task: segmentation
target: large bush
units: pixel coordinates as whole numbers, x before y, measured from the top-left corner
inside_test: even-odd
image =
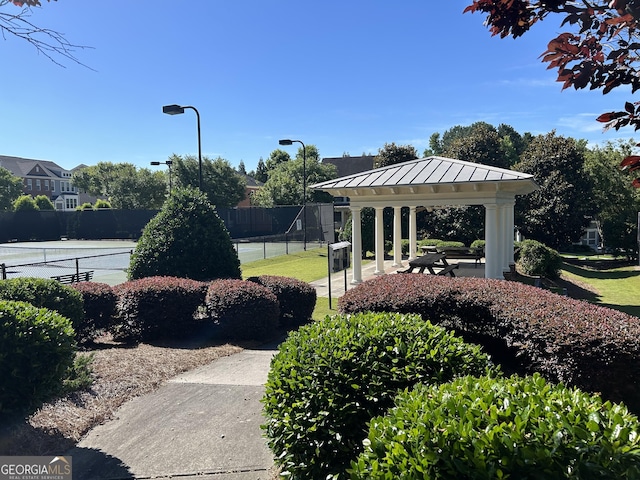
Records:
[[[397,392],[420,382],[438,384],[466,374],[482,375],[490,368],[489,358],[476,346],[465,343],[446,330],[432,325],[417,315],[400,315],[387,313],[338,316],[304,326],[289,335],[272,361],[263,402],[267,419],[265,427],[269,445],[283,469],[296,479],[325,478],[331,474],[342,474],[361,449],[361,442],[366,436],[366,422],[390,407]]]
[[[38,308],[28,303],[14,301],[0,300],[0,370],[2,377],[0,383],[0,414],[25,411],[37,405],[62,388],[62,381],[69,368],[73,363],[75,351],[74,331],[69,320],[56,312],[45,308]]]
[[[0,281],[0,299],[27,302],[37,307],[47,308],[57,312],[71,321],[74,329],[81,331],[84,320],[83,301],[82,296],[76,290],[53,279],[19,277]]]
[[[623,405],[604,403],[599,397],[559,385],[553,386],[537,375],[532,377],[490,378],[464,377],[442,385],[428,386],[420,385],[411,392],[402,393],[387,416],[373,419],[363,453],[353,465],[352,479],[498,479],[502,478],[525,479],[640,479],[640,423]]]
[[[280,308],[280,324],[285,327],[296,326],[310,322],[314,310],[317,298],[317,292],[311,285],[307,283],[294,278],[270,275],[260,275],[262,276],[248,278],[247,280],[257,283],[267,288],[276,295]]]
[[[229,279],[212,281],[207,291],[205,303],[210,318],[219,325],[222,335],[235,339],[252,339],[261,340],[272,335],[277,327],[280,314],[279,303],[276,295],[267,288],[254,282]]]
[[[240,262],[226,227],[216,212],[215,207],[208,202],[206,195],[194,188],[175,189],[165,203],[162,209],[145,227],[132,256],[128,275],[130,280],[153,276],[172,276],[206,281],[219,278],[241,278]]]
[[[521,283],[498,280],[471,278],[454,278],[417,274],[382,276],[363,283],[345,293],[339,300],[339,310],[345,313],[369,311],[416,313],[447,328],[451,328],[468,341],[482,344],[495,360],[503,365],[503,369],[511,373],[525,373],[540,372],[547,380],[557,381],[592,392],[601,392],[606,400],[623,401],[635,412],[640,412],[640,383],[638,369],[640,362],[640,319],[621,312],[565,297]]]
[[[84,311],[84,320],[79,329],[76,327],[76,334],[78,341],[84,342],[93,340],[97,335],[109,329],[116,310],[116,296],[111,286],[107,284],[98,282],[79,282],[71,285],[71,287],[80,293],[83,299]]]
[[[193,332],[198,323],[195,317],[199,307],[203,305],[207,289],[207,283],[183,278],[171,277],[148,277],[141,279],[130,281],[115,286],[113,290],[117,297],[116,308],[116,315],[111,330],[116,339],[128,341],[145,341],[185,336]]]
[[[525,240],[518,243],[518,251],[516,261],[517,265],[522,272],[528,275],[538,275],[550,278],[557,278],[562,265],[562,259],[558,252],[535,240]]]

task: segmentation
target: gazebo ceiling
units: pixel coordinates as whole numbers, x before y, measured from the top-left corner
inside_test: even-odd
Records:
[[[326,191],[335,196],[351,197],[351,204],[382,202],[391,205],[399,202],[408,205],[479,204],[505,196],[510,197],[530,193],[538,188],[532,175],[510,170],[448,158],[432,156],[363,172],[319,183],[310,187]]]

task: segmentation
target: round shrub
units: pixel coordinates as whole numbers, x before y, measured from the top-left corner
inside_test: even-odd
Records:
[[[539,275],[551,278],[558,278],[562,263],[562,257],[554,250],[541,243],[534,240],[525,240],[519,243],[519,251],[517,260],[517,265],[526,275]]]
[[[55,280],[51,279],[23,277],[0,280],[0,299],[27,302],[37,307],[50,309],[71,320],[74,329],[82,330],[82,325],[84,321],[83,301],[80,293],[74,289]]]
[[[470,248],[475,249],[485,249],[486,242],[487,241],[478,239],[476,240],[475,240],[471,243]]]
[[[302,327],[288,336],[272,361],[263,401],[266,420],[265,430],[269,445],[283,469],[295,478],[325,478],[333,474],[342,475],[361,450],[363,440],[366,436],[367,422],[390,407],[397,392],[420,382],[440,384],[460,375],[483,375],[490,369],[490,360],[477,346],[465,343],[451,333],[424,320],[420,316],[385,313],[365,313],[352,315],[329,317]]]
[[[71,287],[80,293],[83,299],[84,311],[84,320],[79,328],[76,329],[76,335],[79,342],[84,342],[92,340],[100,333],[109,329],[113,317],[116,309],[116,296],[111,286],[107,284],[98,282],[79,282],[71,285]]]
[[[70,321],[58,313],[45,308],[38,308],[28,303],[14,301],[0,300],[0,370],[2,377],[0,384],[0,413],[5,414],[25,411],[38,405],[60,389],[67,370],[73,363],[75,352],[74,332]]]
[[[153,276],[173,276],[205,281],[221,278],[241,278],[240,263],[227,229],[213,206],[209,202],[205,194],[193,187],[177,189],[167,200],[158,214],[145,227],[132,256],[128,275],[130,280]]]
[[[117,297],[116,306],[116,314],[111,329],[115,339],[127,341],[146,341],[164,338],[183,337],[193,332],[198,323],[195,316],[199,307],[203,305],[207,289],[207,283],[183,278],[171,277],[148,277],[123,283],[114,287],[113,290]]]
[[[600,397],[558,385],[552,386],[537,374],[531,377],[489,378],[463,377],[445,385],[417,386],[413,391],[400,394],[393,409],[386,416],[373,419],[363,452],[354,464],[351,479],[382,479],[395,478],[414,479],[433,478],[496,479],[503,478],[526,479],[587,479],[640,478],[640,423],[620,404],[603,403]]]
[[[212,281],[208,289],[205,302],[210,318],[218,324],[225,336],[235,339],[253,339],[260,340],[271,335],[277,327],[280,314],[279,304],[276,295],[267,288],[256,283],[239,280],[228,279]]]
[[[294,278],[280,276],[266,275],[248,278],[247,280],[257,283],[265,287],[275,294],[278,300],[280,308],[280,324],[285,327],[302,325],[310,321],[314,310],[317,299],[317,292],[311,285],[307,283]]]

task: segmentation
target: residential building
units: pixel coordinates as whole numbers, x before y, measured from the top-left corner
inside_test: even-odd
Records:
[[[247,207],[251,206],[251,199],[254,194],[263,187],[264,183],[259,181],[254,178],[244,174],[246,182],[245,193],[245,197],[242,201],[237,204],[237,207]]]
[[[5,156],[0,155],[0,166],[10,171],[13,175],[22,179],[23,183],[23,192],[32,196],[44,195],[50,198],[56,209],[61,211],[74,210],[78,205],[78,189],[71,184],[72,172],[63,168],[52,161],[28,159],[19,157]]]

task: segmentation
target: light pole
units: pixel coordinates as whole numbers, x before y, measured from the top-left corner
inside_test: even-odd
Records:
[[[198,111],[195,107],[191,106],[182,106],[173,104],[163,106],[163,113],[171,115],[183,114],[185,109],[192,109],[196,113],[197,121],[198,149],[199,175],[199,188],[202,192],[202,165],[201,142],[200,115]]]
[[[162,164],[167,165],[169,173],[169,194],[171,197],[172,189],[172,174],[171,169],[173,161],[172,160],[168,160],[165,162],[153,161],[149,163],[153,166],[158,166]]]
[[[298,140],[284,139],[279,140],[279,145],[286,146],[290,146],[295,142],[301,144],[303,149],[303,179],[302,177],[303,185],[302,195],[303,217],[303,248],[306,252],[307,234],[306,209],[306,149],[305,145],[302,141]]]

